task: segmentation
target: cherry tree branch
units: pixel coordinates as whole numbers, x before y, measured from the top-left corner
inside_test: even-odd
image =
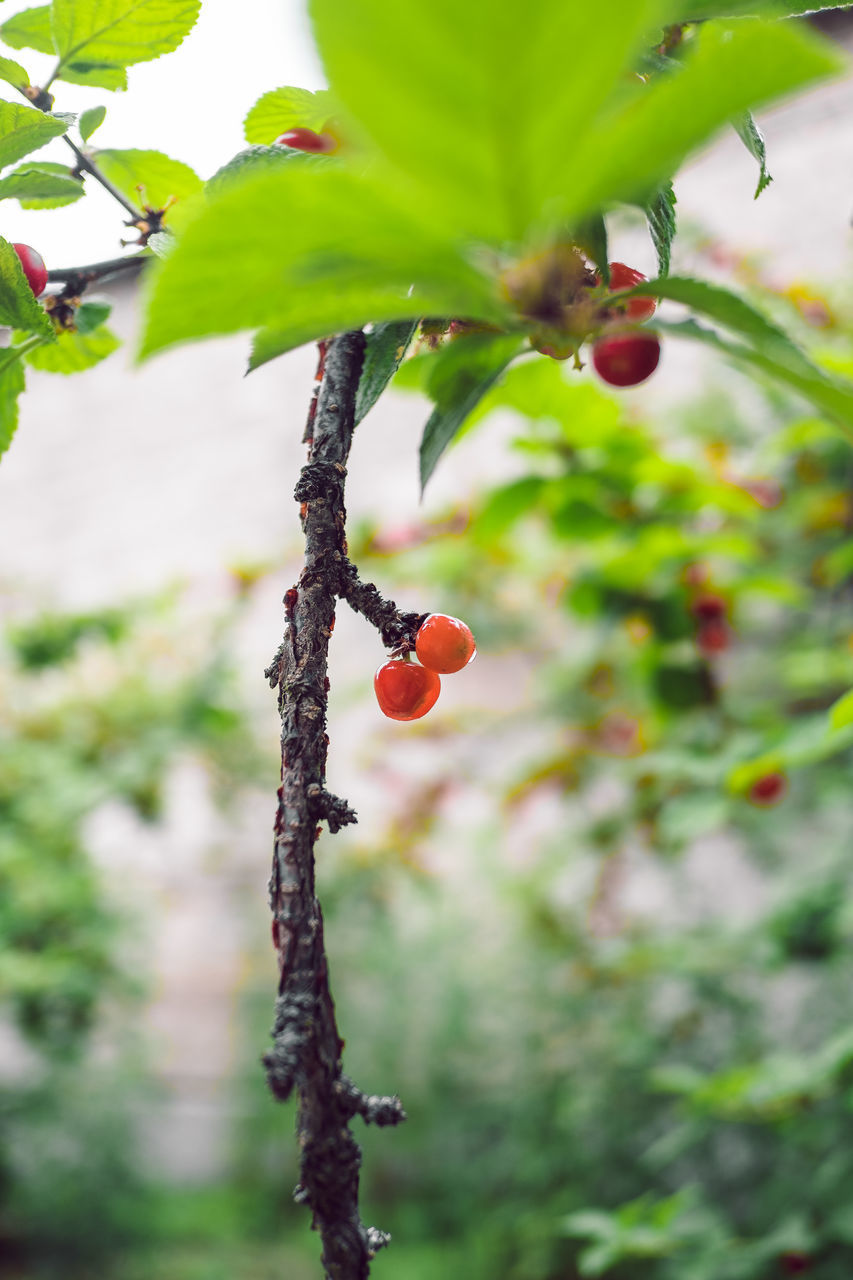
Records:
[[[97,281],[105,281],[121,275],[137,273],[144,268],[145,264],[153,260],[154,255],[149,251],[119,257],[77,267],[53,269],[48,272],[48,283],[61,283],[72,286],[72,292],[80,293],[91,284]]]
[[[294,1198],[309,1207],[322,1240],[322,1260],[327,1280],[367,1280],[372,1257],[390,1238],[361,1222],[358,1199],[361,1153],[348,1124],[357,1113],[367,1122],[395,1125],[406,1117],[398,1098],[364,1095],[342,1072],[342,1042],[337,1027],[324,945],[322,912],[315,891],[314,845],[324,818],[332,831],[357,818],[348,803],[326,791],[328,651],[337,597],[353,579],[346,556],[344,502],[346,467],[353,433],[355,398],[363,360],[364,335],[348,332],[321,346],[321,361],[306,430],[309,455],[296,487],[305,539],[305,561],[297,584],[285,594],[287,625],[283,642],[266,674],[277,693],[282,721],[282,781],[279,789],[270,895],[280,975],[271,1049],[264,1060],[272,1093],[283,1101],[296,1090],[301,1179]]]

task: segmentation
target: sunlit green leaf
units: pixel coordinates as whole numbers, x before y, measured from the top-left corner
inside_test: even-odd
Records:
[[[837,701],[830,710],[830,724],[832,729],[839,730],[853,724],[853,691],[850,691]]]
[[[282,167],[295,164],[305,166],[322,167],[334,162],[329,156],[307,153],[277,145],[264,146],[260,145],[253,145],[238,153],[211,176],[204,187],[208,195],[218,195],[226,185],[236,180],[241,181],[249,177],[276,170]]]
[[[18,398],[25,388],[25,376],[20,360],[16,359],[0,366],[0,456],[8,449],[16,430],[18,422]]]
[[[80,135],[83,141],[87,141],[102,124],[107,114],[106,107],[102,106],[96,106],[86,110],[80,115],[79,122],[79,129]]]
[[[0,199],[17,198],[25,209],[45,209],[61,207],[74,202],[84,194],[83,182],[78,178],[72,177],[68,167],[50,162],[34,162],[23,165],[0,179]]]
[[[24,10],[10,18],[0,26],[0,37],[9,46],[16,49],[26,48],[33,49],[40,53],[51,54],[55,53],[51,23],[51,5],[45,5]]]
[[[426,314],[473,315],[489,320],[509,318],[494,285],[447,239],[447,230],[377,185],[331,165],[309,174],[300,166],[289,165],[226,189],[187,226],[174,251],[151,273],[149,314],[142,347],[144,355],[187,338],[264,327],[280,331],[281,349],[372,321],[411,318]],[[280,211],[287,209],[287,233],[283,234]]]
[[[74,331],[60,333],[56,342],[49,346],[39,347],[30,352],[24,357],[27,363],[41,372],[65,374],[66,375],[84,371],[96,365],[113,353],[122,343],[107,327],[102,326],[90,332]]]
[[[60,59],[60,79],[68,69],[97,75],[100,69],[119,68],[157,58],[177,48],[195,24],[200,7],[200,0],[54,0],[51,9],[54,44]]]
[[[54,341],[54,328],[44,309],[35,297],[23,271],[18,255],[10,243],[0,238],[0,323],[31,333],[41,335],[50,341]]]
[[[41,148],[54,138],[66,132],[67,126],[65,121],[24,104],[0,101],[0,169]]]
[[[202,181],[191,167],[158,151],[102,149],[94,152],[94,159],[105,176],[131,201],[157,209],[162,208],[172,199],[181,200],[198,193],[202,190]]]
[[[30,82],[29,75],[21,65],[13,60],[5,57],[0,57],[0,80],[10,84],[19,89],[28,86]]]
[[[303,127],[318,131],[325,125],[333,111],[334,99],[328,91],[322,90],[313,93],[305,89],[290,87],[283,87],[265,93],[250,110],[244,122],[244,137],[249,144],[270,144],[283,133],[295,127]]]

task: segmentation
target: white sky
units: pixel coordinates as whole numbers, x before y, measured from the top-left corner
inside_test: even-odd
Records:
[[[303,0],[202,0],[201,16],[195,29],[175,53],[129,68],[129,90],[124,94],[55,83],[56,109],[80,112],[90,106],[105,105],[109,114],[92,141],[93,146],[160,150],[193,166],[205,179],[243,146],[242,121],[251,105],[266,91],[286,84],[316,89],[325,83],[311,39]],[[0,207],[0,233],[8,240],[33,244],[42,254],[49,267],[66,267],[113,256],[120,251],[120,239],[125,235],[120,208],[89,178],[86,197],[70,207],[51,211],[23,211],[15,200],[5,200]],[[45,79],[54,60],[32,51],[8,51],[38,82]],[[36,153],[39,159],[74,162],[65,143],[58,140]],[[40,1],[35,0],[6,0],[0,11],[0,22]],[[0,83],[0,97],[22,101],[11,87]]]

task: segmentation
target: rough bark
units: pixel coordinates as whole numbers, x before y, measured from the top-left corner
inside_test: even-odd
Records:
[[[342,1072],[342,1042],[337,1028],[324,945],[322,912],[315,893],[314,846],[323,819],[333,831],[357,818],[348,803],[326,791],[328,652],[337,596],[342,596],[377,625],[389,646],[410,644],[419,615],[402,615],[369,584],[362,584],[346,555],[344,498],[347,461],[353,433],[355,397],[364,353],[364,334],[349,332],[323,345],[306,431],[309,455],[296,487],[305,539],[304,565],[298,583],[285,594],[287,622],[283,643],[266,674],[272,686],[277,686],[282,723],[282,780],[276,817],[273,869],[270,884],[274,942],[278,953],[280,976],[271,1051],[264,1057],[270,1088],[283,1101],[295,1090],[298,1098],[297,1128],[301,1165],[295,1199],[309,1207],[322,1240],[322,1259],[327,1280],[366,1280],[372,1256],[390,1237],[362,1223],[358,1205],[360,1150],[348,1126],[353,1115],[377,1124],[395,1124],[405,1118],[399,1098],[364,1095]]]

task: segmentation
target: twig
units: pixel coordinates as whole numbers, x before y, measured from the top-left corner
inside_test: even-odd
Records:
[[[321,352],[319,393],[308,415],[309,456],[294,493],[301,504],[306,556],[299,581],[285,596],[288,624],[283,642],[266,675],[278,688],[282,727],[282,778],[275,824],[275,847],[270,891],[280,975],[272,1049],[264,1058],[273,1095],[284,1101],[295,1088],[298,1098],[297,1130],[301,1160],[296,1200],[309,1206],[322,1240],[322,1260],[327,1280],[367,1280],[372,1257],[390,1238],[361,1222],[358,1200],[361,1153],[348,1125],[356,1113],[377,1124],[396,1124],[405,1118],[399,1098],[366,1096],[342,1074],[342,1042],[337,1029],[324,946],[322,913],[315,895],[314,843],[319,833],[318,819],[325,818],[332,829],[356,819],[348,804],[325,790],[328,641],[334,620],[336,599],[346,578],[344,484],[354,422],[354,404],[364,353],[364,334],[351,332],[332,339]]]
[[[146,220],[146,213],[138,209],[125,197],[121,191],[110,182],[98,167],[76,144],[66,133],[62,137],[75,155],[77,169],[84,171],[97,181],[125,210],[130,215],[131,221],[130,225]]]
[[[105,281],[117,276],[140,271],[155,256],[150,253],[137,253],[77,267],[49,270],[48,281],[52,283],[61,283],[71,285],[74,292],[80,293],[89,285],[97,281]]]

